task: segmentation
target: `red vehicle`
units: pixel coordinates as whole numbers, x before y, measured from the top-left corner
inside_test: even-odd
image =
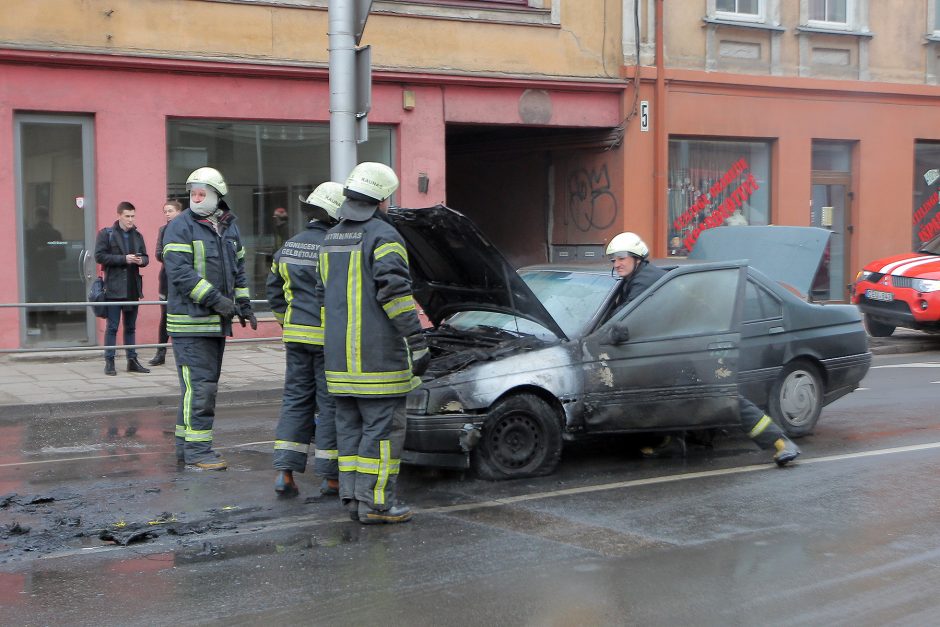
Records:
[[[864,314],[865,328],[872,337],[889,337],[898,326],[934,333],[940,332],[940,235],[923,244],[915,253],[896,255],[870,262],[857,276],[851,300]]]

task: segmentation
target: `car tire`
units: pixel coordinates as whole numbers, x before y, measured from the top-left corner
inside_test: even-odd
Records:
[[[770,415],[789,437],[799,437],[811,433],[819,418],[823,404],[824,386],[817,367],[807,361],[797,360],[786,365],[772,388],[769,403]]]
[[[867,315],[864,318],[864,327],[868,334],[873,337],[888,337],[892,335],[896,328],[896,326],[876,321]]]
[[[562,446],[561,421],[556,411],[544,400],[533,394],[515,394],[496,403],[484,423],[480,442],[473,450],[471,460],[474,471],[481,478],[495,480],[541,476],[549,474],[554,471],[560,459]]]

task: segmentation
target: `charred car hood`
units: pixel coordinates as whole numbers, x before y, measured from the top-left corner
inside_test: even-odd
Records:
[[[820,266],[827,259],[830,230],[812,227],[777,226],[724,226],[706,230],[702,232],[689,256],[689,260],[714,261],[747,260],[749,265],[775,281],[790,286],[804,296],[809,294]]]
[[[562,339],[567,339],[563,331],[515,270],[469,218],[457,211],[442,205],[426,208],[391,208],[386,216],[401,234],[407,245],[415,298],[433,324],[438,327],[445,318],[462,311],[488,311],[517,316],[541,324]]]

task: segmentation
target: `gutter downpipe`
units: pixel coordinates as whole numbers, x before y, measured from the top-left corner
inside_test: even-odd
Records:
[[[656,0],[655,11],[655,59],[656,75],[654,117],[655,122],[654,145],[654,174],[653,178],[654,190],[654,234],[656,238],[653,248],[661,251],[667,235],[667,210],[668,134],[666,124],[666,97],[663,26],[664,0]]]

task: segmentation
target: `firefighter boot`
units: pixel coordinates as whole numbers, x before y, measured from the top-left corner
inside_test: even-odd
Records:
[[[412,517],[412,513],[410,509],[407,505],[400,504],[394,505],[386,510],[377,510],[370,508],[364,503],[360,502],[358,512],[358,519],[361,524],[390,524],[408,522]]]
[[[105,364],[104,373],[109,376],[116,376],[115,361],[113,357],[109,358],[105,358]]]
[[[655,446],[648,446],[640,449],[641,455],[645,458],[670,458],[674,457],[681,458],[685,458],[687,450],[684,435],[666,435],[661,442]]]
[[[221,455],[214,451],[211,450],[202,455],[195,462],[187,462],[187,464],[203,470],[223,471],[227,469],[227,463]]]
[[[801,451],[792,441],[785,437],[781,437],[774,442],[774,448],[777,450],[773,457],[774,461],[779,467],[783,467],[789,462],[794,460],[800,455]]]
[[[280,470],[276,476],[275,485],[275,491],[278,497],[283,498],[292,498],[299,495],[299,490],[294,481],[291,470]]]
[[[157,350],[153,358],[148,361],[148,365],[153,366],[165,365],[165,358],[167,349],[165,347],[161,347],[157,349]]]
[[[331,479],[327,478],[322,481],[320,489],[321,494],[325,496],[333,496],[338,495],[339,491],[339,483],[337,479]]]
[[[358,514],[359,502],[354,499],[342,499],[342,503],[352,521],[359,521],[359,512]]]
[[[128,358],[127,363],[127,371],[135,373],[150,373],[150,369],[145,367],[140,363],[136,357]]]

